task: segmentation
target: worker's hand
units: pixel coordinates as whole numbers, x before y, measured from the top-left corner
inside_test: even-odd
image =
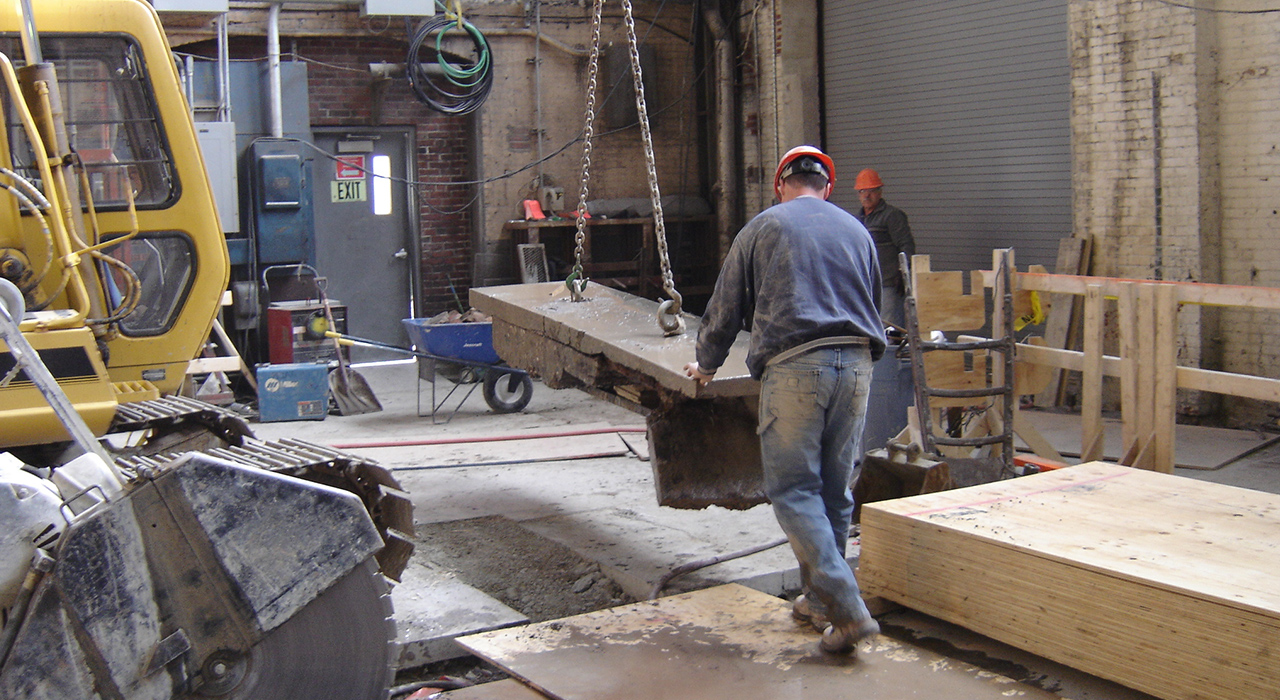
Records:
[[[709,374],[702,371],[696,361],[685,365],[686,375],[696,380],[700,386],[706,386],[714,377],[714,372]]]

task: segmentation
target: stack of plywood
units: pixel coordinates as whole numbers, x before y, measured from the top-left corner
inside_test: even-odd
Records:
[[[1163,698],[1240,700],[1280,698],[1280,496],[1097,462],[1051,472],[968,488],[866,505],[862,511],[861,581],[865,590],[1054,660]]]

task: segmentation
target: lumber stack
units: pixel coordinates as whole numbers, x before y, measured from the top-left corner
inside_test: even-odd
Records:
[[[866,505],[862,510],[860,580],[867,591],[1039,655],[1162,698],[1205,699],[1280,698],[1280,496],[1099,462],[996,483]]]

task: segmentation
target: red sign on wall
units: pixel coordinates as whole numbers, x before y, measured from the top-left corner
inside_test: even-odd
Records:
[[[353,180],[364,179],[365,176],[366,162],[364,155],[349,155],[345,156],[337,156],[335,162],[335,178],[339,180]]]

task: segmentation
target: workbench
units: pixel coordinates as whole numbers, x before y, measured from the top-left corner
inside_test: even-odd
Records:
[[[655,221],[652,217],[594,218],[586,219],[583,243],[583,268],[589,278],[651,298],[659,294],[662,288],[655,234]],[[710,217],[665,217],[664,222],[676,274],[683,282],[698,285],[683,291],[692,294],[709,294],[717,269],[717,256],[705,245],[697,245],[704,239],[712,239],[711,235],[697,236],[699,229],[710,225]],[[568,275],[575,260],[576,220],[566,218],[533,220],[513,220],[503,224],[503,231],[510,236],[514,244],[543,244],[551,267],[550,277],[562,279]],[[691,246],[679,245],[687,237]]]

